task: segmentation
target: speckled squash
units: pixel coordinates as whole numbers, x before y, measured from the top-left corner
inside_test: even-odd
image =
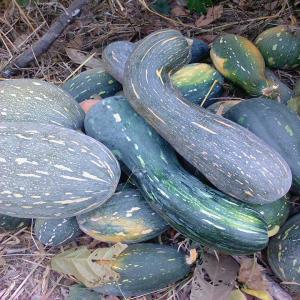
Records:
[[[296,112],[297,112],[298,115],[300,115],[300,80],[298,80],[295,85],[294,94],[294,96],[289,100],[287,104],[289,108]]]
[[[288,196],[285,196],[280,199],[269,204],[261,205],[253,205],[253,209],[257,211],[262,215],[268,226],[268,231],[269,237],[273,236],[273,235],[277,234],[282,224],[283,225],[284,224],[288,217],[292,206],[292,202],[290,201]]]
[[[17,230],[27,226],[31,224],[31,219],[23,218],[12,217],[7,215],[0,214],[0,232],[11,230]]]
[[[245,205],[241,207],[241,203],[207,186],[183,169],[178,162],[175,151],[135,112],[125,98],[115,96],[104,100],[92,108],[87,114],[85,120],[85,127],[87,134],[102,142],[110,148],[113,152],[126,166],[129,170],[130,178],[134,180],[152,208],[173,227],[184,235],[203,244],[211,246],[221,251],[233,254],[250,253],[256,252],[265,247],[268,241],[267,226],[258,213]]]
[[[35,219],[34,232],[36,237],[40,242],[46,246],[60,246],[71,242],[81,235],[81,231],[77,222],[76,217],[70,217],[72,218],[56,219]]]
[[[197,38],[192,38],[191,54],[191,58],[189,63],[198,63],[209,55],[209,46],[203,41]]]
[[[84,113],[76,101],[67,93],[60,88],[50,83],[36,79],[11,79],[9,80],[0,81],[0,121],[32,122],[47,123],[61,126],[73,129],[81,129],[83,125]]]
[[[87,213],[77,216],[78,223],[82,231],[93,238],[104,242],[113,243],[119,242],[128,244],[145,241],[156,237],[169,228],[165,221],[155,212],[150,208],[146,201],[142,196],[139,190],[131,188],[123,188],[122,190],[116,193],[105,203],[100,207]]]
[[[240,102],[225,113],[225,117],[245,127],[262,139],[269,145],[281,154],[288,164],[292,172],[293,180],[292,189],[298,193],[300,192],[300,145],[299,141],[300,131],[300,120],[296,113],[292,112],[288,107],[275,101],[271,101],[267,99],[259,98],[254,98],[249,100]],[[273,183],[271,174],[268,179]]]
[[[300,213],[290,218],[281,228],[279,232],[275,237],[271,238],[268,247],[267,251],[268,261],[270,266],[273,271],[282,281],[297,284],[292,284],[286,285],[292,292],[300,293],[300,260],[299,256],[300,250]]]
[[[210,53],[211,58],[215,67],[223,76],[244,89],[250,96],[258,96],[262,95],[270,97],[276,97],[276,86],[272,81],[268,81],[265,76],[265,63],[263,58],[259,51],[253,43],[247,39],[237,35],[227,34],[218,38],[213,42]]]
[[[255,41],[256,46],[257,46],[265,60],[266,64],[271,68],[288,69],[293,69],[300,66],[300,30],[293,26],[280,25],[272,28],[267,29],[260,34]]]
[[[211,66],[203,63],[199,64],[190,64],[183,67],[171,76],[171,80],[174,87],[178,89],[183,97],[188,100],[196,104],[206,107],[211,104],[217,101],[216,97],[219,97],[222,93],[222,85],[224,81],[222,75]]]
[[[1,196],[0,207],[0,213],[25,218],[63,218],[73,216],[94,209],[106,201],[115,191],[120,175],[119,165],[115,157],[104,145],[85,135],[74,130],[52,125],[26,122],[0,122],[0,145],[6,145],[0,148],[0,162],[1,166],[0,181],[0,192]]]
[[[285,161],[272,149],[254,135],[240,126],[217,115],[212,114],[203,108],[196,106],[181,98],[169,86],[169,73],[178,70],[185,62],[189,61],[189,45],[187,41],[177,30],[163,30],[155,32],[143,39],[139,46],[135,49],[126,65],[124,88],[125,94],[133,108],[166,140],[173,146],[175,150],[207,177],[210,182],[220,190],[238,199],[252,203],[265,203],[275,201],[288,192],[291,184],[291,173]],[[268,182],[271,175],[273,182]]]
[[[104,68],[96,68],[89,70],[85,71],[74,77],[65,82],[62,86],[63,89],[73,96],[75,100],[79,103],[83,101],[94,97],[99,96],[103,98],[111,96],[115,94],[122,89],[121,84],[114,79],[110,74],[106,72]]]
[[[159,290],[185,277],[191,271],[187,256],[176,248],[164,245],[152,244],[138,244],[134,245],[129,245],[116,259],[111,268],[121,276],[118,282],[112,282],[93,289],[102,294],[118,296],[124,297],[144,295],[144,294]]]

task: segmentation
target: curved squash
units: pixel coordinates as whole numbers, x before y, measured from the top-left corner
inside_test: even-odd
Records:
[[[119,91],[122,90],[122,85],[118,82],[109,74],[102,68],[97,68],[85,71],[74,77],[65,82],[61,87],[66,91],[73,96],[75,100],[79,103],[87,99],[93,98],[95,96],[99,96],[102,98],[108,97],[114,95]]]
[[[58,87],[50,83],[36,79],[11,79],[9,80],[0,81],[0,121],[11,121],[22,122],[26,121],[31,122],[48,123],[74,129],[81,129],[83,126],[84,113],[76,101],[67,93]]]
[[[259,35],[255,41],[255,43],[264,58],[267,65],[272,68],[287,69],[293,69],[300,66],[300,30],[295,27],[291,26],[280,25],[266,30]]]
[[[174,87],[179,90],[182,96],[186,99],[196,104],[200,104],[201,106],[206,107],[213,103],[217,101],[216,97],[219,97],[222,93],[222,87],[224,80],[221,74],[208,64],[198,64],[190,64],[183,67],[171,76],[171,81]]]
[[[59,246],[67,244],[71,242],[81,235],[81,231],[77,222],[76,217],[70,217],[72,218],[58,219],[35,219],[34,232],[37,238],[40,242],[46,246]]]
[[[7,215],[0,214],[0,232],[12,230],[16,230],[27,226],[31,224],[31,219],[23,218],[12,217]]]
[[[297,214],[288,220],[281,228],[278,234],[270,240],[267,251],[268,261],[270,266],[273,271],[281,280],[285,282],[289,282],[288,288],[293,291],[299,293],[300,291],[300,274],[299,270],[300,266],[300,261],[299,257],[300,249],[300,214]]]
[[[279,152],[289,165],[292,172],[293,180],[292,189],[298,193],[300,192],[300,145],[299,141],[300,131],[300,120],[297,115],[285,106],[277,102],[262,98],[254,98],[246,101],[243,101],[233,107],[224,114],[225,117],[245,127],[258,136],[274,149]]]
[[[201,107],[197,107],[178,97],[168,85],[168,74],[175,71],[189,60],[189,49],[187,41],[177,30],[163,30],[151,34],[142,41],[132,54],[126,66],[124,91],[133,108],[165,139],[175,148],[177,152],[204,174],[212,184],[222,191],[243,201],[255,203],[263,203],[275,201],[287,193],[291,184],[291,173],[285,161],[274,151],[254,135],[240,126],[221,117],[210,113]],[[272,175],[272,184],[268,181]]]
[[[205,185],[182,168],[177,160],[175,151],[139,116],[135,113],[125,98],[115,96],[106,99],[92,108],[86,115],[85,122],[85,129],[87,134],[106,144],[125,165],[130,171],[130,176],[136,183],[152,208],[173,227],[184,235],[203,244],[211,246],[219,250],[233,254],[252,253],[264,248],[268,242],[267,226],[258,213],[245,204],[241,208],[241,203]]]
[[[265,76],[265,63],[263,58],[259,51],[253,43],[247,39],[237,35],[227,34],[218,38],[213,42],[210,53],[211,58],[216,68],[223,76],[244,89],[250,96],[259,96],[261,95],[273,97],[277,96],[276,92],[277,86],[272,81],[268,81]]]
[[[76,131],[57,126],[26,122],[1,122],[0,129],[0,143],[6,147],[0,147],[0,161],[1,165],[0,184],[1,199],[0,204],[0,212],[13,216],[29,218],[63,218],[73,216],[96,208],[109,198],[115,190],[120,176],[119,164],[113,155],[105,146],[85,135]]]
[[[95,239],[105,242],[111,243],[115,243],[119,242],[128,244],[129,243],[137,243],[151,239],[159,235],[170,227],[165,222],[165,221],[152,210],[137,189],[129,188],[122,188],[122,190],[116,193],[104,204],[100,207],[87,213],[79,215],[77,218],[81,230]]]

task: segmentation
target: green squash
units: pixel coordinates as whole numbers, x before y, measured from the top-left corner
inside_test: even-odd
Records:
[[[34,231],[35,235],[40,242],[46,246],[59,246],[67,244],[73,241],[81,235],[81,231],[77,222],[76,217],[70,217],[72,218],[56,219],[35,219]]]
[[[47,123],[61,126],[73,129],[81,129],[83,125],[84,113],[76,101],[67,93],[58,87],[50,83],[36,79],[11,79],[9,80],[0,81],[0,121],[30,122]]]
[[[164,245],[152,244],[138,244],[134,245],[130,245],[116,258],[111,267],[114,271],[118,273],[120,277],[118,281],[114,281],[93,289],[101,294],[125,297],[144,295],[144,294],[156,291],[176,282],[177,281],[183,279],[191,271],[187,256],[181,251],[176,248]]]
[[[32,220],[27,218],[21,218],[13,217],[6,215],[0,214],[0,232],[2,232],[12,230],[17,230],[30,225]]]
[[[123,88],[122,87],[121,84],[115,80],[112,76],[105,71],[104,68],[96,68],[89,70],[85,71],[74,77],[65,82],[62,86],[62,90],[63,89],[73,96],[76,101],[80,103],[85,100],[98,96],[102,98],[108,97],[114,95]]]
[[[77,218],[80,228],[88,235],[98,240],[109,243],[115,243],[119,242],[128,244],[129,243],[135,243],[145,241],[156,237],[169,228],[165,221],[151,209],[145,200],[137,189],[129,188],[123,188],[118,192],[117,192],[105,203],[98,208],[84,214],[77,216]]]
[[[213,42],[210,53],[211,58],[215,67],[223,76],[242,88],[251,96],[259,96],[261,95],[269,97],[277,97],[277,87],[274,82],[266,79],[265,72],[265,63],[261,54],[254,44],[246,38],[237,35],[227,34],[218,38]]]
[[[189,62],[190,64],[194,63],[198,63],[204,59],[205,58],[209,56],[209,46],[203,41],[197,38],[192,38],[191,41],[192,41],[191,50],[191,58]]]
[[[299,194],[300,190],[300,145],[299,141],[300,131],[300,120],[296,113],[293,112],[286,106],[277,102],[262,98],[255,98],[241,102],[234,106],[224,114],[225,117],[241,125],[248,129],[263,140],[280,154],[289,165],[292,172],[293,180],[292,189]],[[270,174],[269,179],[272,183],[272,177]]]
[[[222,87],[224,80],[221,74],[217,71],[211,66],[203,63],[199,64],[194,62],[194,64],[190,64],[183,67],[170,77],[174,88],[178,89],[183,97],[188,100],[196,104],[206,107],[211,104],[217,101],[216,97],[219,97],[222,93]]]
[[[256,46],[257,46],[265,60],[266,64],[271,68],[284,69],[293,69],[300,66],[300,32],[299,28],[292,26],[281,25],[271,28],[267,29],[260,34],[255,41]]]
[[[242,206],[240,202],[209,187],[183,169],[179,163],[175,152],[141,117],[137,115],[124,97],[115,96],[103,100],[95,106],[86,114],[85,123],[85,129],[87,134],[102,142],[109,147],[118,158],[125,164],[131,179],[135,182],[150,205],[168,223],[186,237],[224,252],[235,254],[253,253],[265,247],[268,241],[267,226],[259,214],[247,205]]]
[[[120,175],[120,168],[118,162],[111,152],[104,145],[85,135],[74,130],[52,125],[27,122],[0,122],[0,145],[6,145],[0,148],[0,162],[1,166],[0,181],[0,192],[1,196],[0,207],[0,213],[23,218],[63,218],[73,216],[94,209],[106,201],[115,191]]]
[[[287,104],[290,109],[296,112],[297,112],[298,115],[300,115],[300,80],[298,80],[295,85],[294,93],[294,97],[289,100]]]
[[[290,218],[281,228],[278,234],[272,238],[270,240],[267,251],[267,255],[269,264],[274,273],[284,282],[294,283],[296,284],[292,284],[286,285],[290,290],[296,293],[300,293],[300,260],[299,256],[300,250],[300,213]]]
[[[272,149],[254,135],[240,126],[221,117],[213,114],[202,108],[194,105],[179,97],[170,86],[169,74],[178,70],[185,63],[189,61],[189,45],[187,41],[177,30],[162,30],[151,34],[142,40],[132,54],[126,65],[124,88],[124,92],[133,108],[167,141],[174,147],[177,152],[193,165],[215,186],[220,190],[242,201],[253,203],[265,203],[275,201],[287,193],[291,184],[291,173],[285,161]],[[268,182],[271,175],[273,182]],[[266,176],[265,168],[270,175]]]

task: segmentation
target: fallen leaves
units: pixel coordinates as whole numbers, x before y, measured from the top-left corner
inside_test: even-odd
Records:
[[[171,15],[176,17],[185,16],[189,15],[189,14],[188,10],[185,9],[181,6],[174,6],[176,7],[172,8],[171,13]]]
[[[195,25],[198,27],[204,27],[210,24],[221,17],[223,14],[223,5],[218,5],[209,8],[206,15],[202,15],[199,19],[196,20]]]
[[[75,63],[81,65],[85,65],[86,67],[93,68],[103,67],[103,64],[101,60],[93,57],[95,54],[96,53],[87,55],[76,49],[70,48],[65,48],[65,50],[69,58]]]

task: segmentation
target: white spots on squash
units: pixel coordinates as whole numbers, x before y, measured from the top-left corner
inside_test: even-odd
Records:
[[[21,134],[15,134],[16,137],[22,139],[28,140],[32,140],[32,138],[31,137],[27,137]]]
[[[75,199],[70,199],[64,200],[54,201],[54,203],[61,204],[65,204],[80,203],[88,200],[92,198],[93,197],[84,197]]]
[[[42,84],[36,81],[32,81],[32,84],[37,86],[41,86]]]
[[[275,44],[272,46],[272,50],[275,51],[276,51],[277,47],[277,44]]]
[[[16,176],[25,177],[40,178],[41,176],[34,174],[27,173],[29,174],[24,173],[20,173],[15,175],[18,175]]]
[[[152,230],[154,229],[148,229],[144,230],[140,233],[144,234],[148,234],[154,231]]]
[[[1,111],[1,115],[6,116],[8,114],[4,111]]]
[[[142,167],[145,168],[146,165],[142,157],[140,156],[142,155],[138,155],[137,158],[139,161]]]
[[[34,207],[30,206],[25,205],[27,206],[23,205],[21,207],[25,209],[28,209],[32,208]]]
[[[16,198],[23,198],[23,195],[18,193],[13,193],[13,196]]]
[[[5,158],[0,157],[0,162],[4,162],[3,163],[7,162]]]
[[[29,196],[33,199],[40,199],[42,197],[38,195],[31,195],[33,196]]]
[[[27,163],[27,164],[38,165],[38,163],[34,161],[30,161],[26,158],[16,158],[15,161],[18,165],[21,165]]]
[[[127,141],[129,141],[130,143],[131,140],[132,139],[128,136],[126,136]]]
[[[46,171],[38,170],[34,171],[39,174],[48,175],[50,174]]]
[[[115,120],[115,122],[119,123],[119,122],[123,121],[122,120],[119,114],[117,113],[118,114],[113,114],[113,116]]]
[[[83,171],[82,174],[83,177],[94,180],[103,182],[107,182],[102,179],[96,176],[85,171]]]
[[[190,123],[208,132],[212,134],[217,134],[217,133],[204,126],[200,124],[195,122],[192,122]]]
[[[131,85],[134,93],[137,99],[140,99],[140,97],[138,93],[137,93],[134,85],[131,79]]]
[[[154,111],[149,108],[147,108],[149,112],[150,110],[151,114],[164,124],[166,124],[164,120],[162,119],[157,115],[153,112]]]
[[[72,176],[60,175],[60,177],[68,180],[81,181],[86,181],[86,179],[82,178],[74,177]]]
[[[65,142],[62,140],[49,140],[50,143],[53,143],[61,145],[65,145]]]
[[[60,170],[64,171],[73,172],[73,170],[68,167],[64,166],[65,165],[55,164],[54,167]]]
[[[137,144],[135,142],[134,146],[135,150],[138,150],[139,148]]]
[[[4,191],[3,190],[0,194],[4,194],[2,195],[9,194],[7,195],[12,194],[12,192],[7,190]]]

